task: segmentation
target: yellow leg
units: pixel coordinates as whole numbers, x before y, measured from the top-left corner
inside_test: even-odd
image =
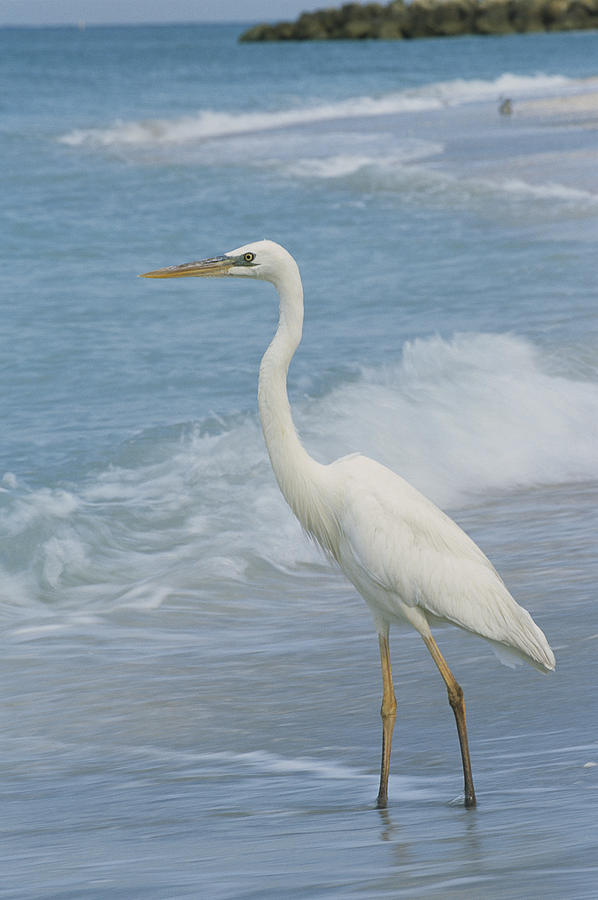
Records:
[[[465,803],[465,807],[475,807],[476,801],[472,776],[466,725],[464,696],[462,689],[453,676],[433,637],[429,635],[423,639],[437,666],[447,687],[449,701],[454,713],[458,732],[463,766]]]
[[[388,631],[384,634],[379,634],[380,655],[382,672],[383,694],[381,713],[383,729],[382,740],[382,753],[380,783],[377,801],[377,808],[382,809],[387,807],[389,769],[390,763],[392,737],[396,716],[397,705],[393,686],[388,637]]]

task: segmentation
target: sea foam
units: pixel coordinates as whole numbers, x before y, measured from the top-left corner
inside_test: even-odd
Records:
[[[443,145],[421,140],[410,142],[391,156],[357,155],[342,155],[327,157],[309,157],[280,165],[283,171],[295,177],[310,179],[334,180],[360,192],[389,192],[416,197],[418,202],[427,201],[450,204],[452,208],[480,204],[484,209],[488,200],[499,198],[516,206],[517,212],[527,217],[534,214],[534,203],[542,211],[554,204],[560,211],[570,209],[578,213],[594,214],[598,203],[598,194],[591,190],[567,185],[552,181],[535,183],[521,178],[464,174],[426,165],[427,161],[442,153]],[[532,164],[530,164],[530,177],[537,177]]]
[[[306,105],[292,109],[252,112],[223,112],[207,109],[179,117],[124,121],[120,119],[107,127],[77,128],[61,136],[58,141],[73,147],[84,146],[99,147],[175,145],[285,128],[313,123],[432,110],[475,102],[495,101],[502,94],[509,94],[512,98],[533,97],[549,92],[557,92],[583,88],[582,82],[559,75],[522,76],[506,73],[493,80],[459,79],[428,84],[420,87],[386,93],[380,96],[358,96],[332,103]]]
[[[29,490],[18,483],[2,492],[2,522],[6,535],[2,606],[59,603],[74,610],[155,609],[164,604],[201,605],[205,614],[219,615],[222,590],[247,608],[246,585],[260,575],[262,605],[268,603],[269,571],[298,578],[315,572],[328,591],[336,589],[334,572],[323,569],[321,553],[305,538],[278,491],[267,459],[257,413],[225,419],[219,433],[204,430],[200,422],[162,439],[149,450],[143,437],[127,449],[127,465],[115,465],[70,488]],[[406,343],[396,365],[362,368],[357,378],[341,381],[321,396],[303,398],[293,403],[295,418],[308,450],[323,463],[352,451],[363,452],[392,467],[443,507],[453,511],[486,494],[598,478],[598,383],[555,370],[552,362],[527,340],[508,334],[459,334],[448,340],[438,336]]]

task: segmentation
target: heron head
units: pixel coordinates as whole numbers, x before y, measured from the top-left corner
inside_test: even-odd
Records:
[[[140,277],[151,278],[246,276],[275,282],[282,271],[290,265],[294,265],[294,260],[284,248],[272,241],[264,240],[245,245],[222,255],[180,265],[174,265],[145,273]]]

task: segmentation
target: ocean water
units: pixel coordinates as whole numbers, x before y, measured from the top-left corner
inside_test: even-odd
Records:
[[[598,354],[596,241],[598,237],[598,34],[589,32],[390,43],[239,45],[237,26],[0,29],[3,439],[0,443],[1,839],[2,898],[491,898],[593,898],[597,891],[598,709],[594,695],[597,646]],[[220,281],[146,282],[137,273],[218,253],[266,236],[287,246],[301,264],[306,294],[305,337],[290,371],[289,388],[297,423],[309,450],[322,462],[359,449],[394,467],[449,512],[477,540],[548,636],[558,659],[554,675],[502,667],[485,642],[447,627],[435,636],[466,694],[478,809],[464,810],[457,740],[443,685],[417,634],[390,634],[398,702],[388,811],[376,812],[381,693],[376,635],[364,602],[304,537],[278,493],[263,446],[255,400],[257,366],[277,321],[272,286]],[[497,113],[504,97],[512,99],[512,116]]]

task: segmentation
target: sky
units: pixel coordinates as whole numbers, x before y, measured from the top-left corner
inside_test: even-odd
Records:
[[[20,25],[71,24],[84,22],[88,24],[115,23],[197,21],[209,22],[224,21],[276,21],[296,18],[300,12],[330,5],[338,5],[346,0],[280,0],[275,3],[270,0],[0,0],[0,25]]]

